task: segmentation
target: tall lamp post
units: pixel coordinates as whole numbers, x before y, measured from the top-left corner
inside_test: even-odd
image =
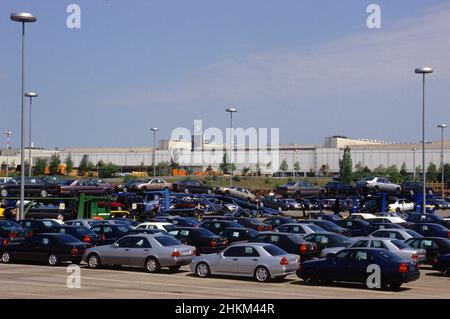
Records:
[[[6,167],[5,176],[8,177],[9,171],[9,157],[10,141],[10,137],[12,134],[13,133],[9,130],[5,130],[4,133],[6,137],[6,145],[7,149],[6,154]]]
[[[233,117],[233,113],[237,112],[237,109],[235,108],[228,108],[227,107],[226,112],[230,113],[230,138],[229,143],[230,143],[229,162],[229,185],[231,188],[232,184],[232,169],[231,171],[232,160],[233,142],[233,132],[232,134],[233,126],[232,121]]]
[[[437,127],[441,129],[441,193],[442,199],[444,196],[444,129],[448,127],[447,126],[446,124],[439,124]]]
[[[25,192],[24,186],[25,182],[24,159],[24,111],[25,97],[24,93],[25,87],[25,24],[35,22],[37,19],[33,14],[24,12],[14,13],[10,14],[10,19],[15,22],[18,22],[22,24],[22,59],[21,63],[22,67],[21,96],[21,131],[20,135],[21,153],[21,175],[20,198],[20,209],[18,214],[16,214],[16,219],[19,220],[24,217],[24,204]]]
[[[433,69],[428,67],[421,68],[416,68],[414,73],[422,75],[422,181],[423,185],[422,192],[422,213],[425,214],[426,212],[426,184],[425,161],[425,75],[433,73]]]
[[[32,143],[32,99],[38,97],[38,94],[34,92],[28,92],[24,95],[29,98],[30,111],[29,112],[29,145],[28,152],[29,150],[28,159],[28,163],[29,167],[28,172],[28,176],[31,177],[32,175],[32,157],[31,153]]]
[[[412,148],[411,150],[413,153],[413,180],[416,181],[416,150],[417,150],[416,148]]]
[[[151,128],[151,131],[153,131],[153,177],[157,176],[156,175],[156,132],[159,131],[159,128],[154,127],[156,128]]]

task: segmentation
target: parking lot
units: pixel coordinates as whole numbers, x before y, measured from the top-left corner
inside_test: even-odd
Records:
[[[254,298],[262,299],[267,298],[293,299],[298,298],[399,298],[450,298],[450,278],[442,276],[438,273],[425,268],[421,270],[421,278],[417,281],[406,284],[398,291],[390,291],[370,290],[363,286],[352,284],[337,284],[326,286],[307,286],[293,274],[282,281],[263,283],[257,283],[250,279],[235,279],[216,277],[204,279],[198,278],[191,274],[187,267],[183,267],[178,273],[163,272],[159,274],[147,274],[144,270],[126,269],[112,269],[90,270],[83,266],[81,270],[81,288],[67,288],[66,283],[67,278],[66,267],[62,266],[55,268],[44,266],[17,264],[0,264],[0,284],[4,287],[0,292],[0,298],[146,298],[150,299],[161,298],[191,298],[195,299],[216,298],[227,298],[231,299]]]

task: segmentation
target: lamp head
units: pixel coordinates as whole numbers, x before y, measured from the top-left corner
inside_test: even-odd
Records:
[[[9,16],[12,21],[26,23],[34,22],[38,19],[33,14],[24,12],[19,12],[21,13],[13,13]]]
[[[428,74],[433,73],[433,69],[429,67],[424,67],[420,68],[416,68],[415,71],[416,74]]]

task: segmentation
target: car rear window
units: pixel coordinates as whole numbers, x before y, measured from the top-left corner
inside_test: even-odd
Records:
[[[318,226],[314,224],[307,224],[308,227],[315,232],[325,232],[325,230],[319,226]]]
[[[401,259],[402,258],[388,250],[381,250],[383,251],[378,251],[378,254],[383,258],[388,261],[400,261]]]
[[[216,235],[210,231],[204,228],[198,228],[197,230],[199,235],[203,237],[213,237],[213,236],[215,237]]]
[[[406,230],[405,232],[412,236],[412,237],[417,238],[423,237],[423,236],[413,230]]]
[[[294,243],[298,244],[305,243],[305,240],[298,234],[291,234],[288,236]]]
[[[70,235],[64,234],[63,234],[56,237],[59,242],[67,244],[70,243],[78,243],[79,241],[78,239]]]
[[[394,240],[390,242],[398,248],[401,249],[406,249],[411,247],[407,245],[407,244],[402,241],[398,240]]]
[[[155,236],[154,239],[164,247],[174,246],[181,245],[181,243],[175,239],[171,237],[167,236]]]
[[[263,246],[263,249],[272,256],[278,256],[287,254],[284,250],[274,245],[267,245]]]

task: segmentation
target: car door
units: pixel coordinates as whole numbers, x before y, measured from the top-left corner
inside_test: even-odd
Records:
[[[218,260],[218,263],[216,267],[216,271],[221,273],[232,274],[239,274],[239,260],[243,255],[243,247],[237,246],[239,247],[231,247],[226,249],[223,253]]]
[[[350,260],[352,256],[352,251],[348,250],[346,250],[339,252],[333,256],[329,259],[324,271],[321,274],[324,280],[342,281],[345,280],[348,272],[349,264]]]
[[[259,253],[258,252],[254,247],[250,246],[243,246],[242,249],[243,253],[242,257],[239,258],[239,267],[238,271],[240,274],[252,276],[256,267],[260,261],[261,258]]]
[[[426,251],[426,255],[428,259],[433,259],[439,255],[439,248],[437,244],[432,240],[428,239],[421,239],[419,248],[423,249]]]
[[[118,245],[109,245],[108,249],[105,250],[101,257],[108,261],[107,263],[113,265],[130,265],[129,254],[131,248],[133,244],[133,237],[125,237],[120,239],[115,243]]]
[[[139,267],[144,267],[146,258],[151,254],[152,247],[150,243],[147,238],[143,237],[131,237],[131,246],[129,250],[129,265]]]
[[[371,262],[370,252],[366,250],[357,250],[352,253],[349,264],[348,271],[345,275],[345,277],[343,280],[347,281],[356,282],[361,282],[359,283],[365,282],[368,275],[367,268]]]

